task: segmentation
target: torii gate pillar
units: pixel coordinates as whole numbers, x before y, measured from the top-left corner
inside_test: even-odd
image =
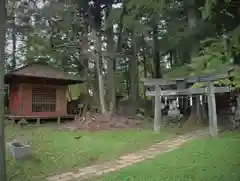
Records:
[[[213,135],[213,137],[217,136],[218,132],[217,115],[216,108],[216,104],[215,95],[214,86],[213,82],[210,82],[208,85],[208,107],[209,123],[209,131],[212,137]]]

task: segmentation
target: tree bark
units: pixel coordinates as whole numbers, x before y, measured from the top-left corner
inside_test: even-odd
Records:
[[[173,51],[170,51],[169,54],[169,59],[170,67],[172,68],[174,64],[173,57]]]
[[[147,78],[147,61],[145,52],[145,48],[143,45],[143,50],[142,54],[143,58],[144,74],[144,78]],[[146,101],[146,90],[147,90],[145,85],[144,88],[144,97]]]
[[[129,62],[130,74],[130,80],[131,86],[130,90],[131,94],[131,101],[134,107],[138,104],[137,103],[139,96],[139,89],[138,72],[138,60],[136,44],[136,33],[134,29],[132,32],[132,54],[133,52],[132,58]]]
[[[2,181],[6,181],[6,169],[5,150],[5,146],[4,127],[4,82],[5,62],[5,41],[6,19],[6,2],[5,0],[1,0],[0,3],[0,151],[0,180]]]
[[[199,124],[202,118],[201,115],[201,109],[200,96],[198,95],[193,97],[192,98],[192,102],[191,115],[191,119],[192,119],[196,120],[198,124]]]
[[[108,58],[107,65],[107,94],[109,106],[109,109],[112,113],[116,112],[116,75],[115,77],[116,71],[116,59],[114,47],[115,47],[113,32],[113,28],[112,24],[108,24],[107,21],[107,20],[109,16],[109,11],[111,10],[111,6],[108,6],[108,8],[106,14],[106,20],[107,32],[106,30],[107,36],[107,49],[108,53],[110,56],[110,58]]]
[[[103,115],[106,111],[105,101],[104,84],[102,72],[101,65],[101,58],[102,56],[101,51],[102,53],[101,46],[101,42],[100,33],[95,33],[96,35],[96,53],[95,58],[97,73],[98,77],[99,93],[99,97],[101,109],[101,112]]]
[[[130,83],[131,85],[130,80],[130,74],[129,72],[128,77],[126,81],[126,86],[128,97],[129,98],[131,99],[131,89],[130,91],[131,87]],[[130,60],[129,59],[129,61],[130,61]]]
[[[16,34],[16,30],[15,15],[12,20],[12,55],[11,68],[12,70],[16,68],[16,43],[17,39],[16,36],[17,32]]]
[[[108,91],[108,99],[110,111],[113,113],[116,112],[117,105],[116,94],[116,89],[117,85],[116,81],[116,64],[118,57],[118,55],[116,54],[120,53],[120,52],[122,48],[122,39],[123,23],[123,19],[125,12],[125,2],[123,2],[122,12],[120,16],[118,32],[118,37],[116,45],[116,47],[114,41],[113,27],[112,22],[108,23],[109,13],[112,7],[111,5],[108,5],[108,7],[106,11],[106,16],[107,36],[107,49],[110,56],[110,58],[107,63],[107,67],[108,71],[107,73]]]
[[[196,28],[197,24],[197,11],[196,7],[195,0],[189,0],[187,6],[188,4],[188,26],[190,30]],[[193,98],[193,106],[191,111],[191,115],[190,118],[196,119],[199,124],[201,119],[201,108],[200,99],[200,95],[197,95],[197,96]],[[189,53],[192,59],[197,53],[198,49],[198,40],[195,39],[193,40],[194,44],[191,48],[190,52]]]
[[[92,83],[92,87],[93,97],[96,102],[100,105],[100,101],[99,94],[100,96],[99,92],[99,88],[98,88],[99,86],[98,75],[96,62],[95,59],[93,63],[94,63],[93,73],[92,77],[93,77]]]
[[[157,78],[161,78],[162,76],[160,68],[160,52],[159,48],[158,33],[158,27],[157,23],[154,22],[154,24],[152,28],[153,30],[153,40],[154,48],[153,46],[154,51],[154,55],[153,53],[154,58],[153,63],[154,61],[154,70],[153,68],[155,75],[154,77]]]
[[[89,94],[89,75],[88,77],[89,69],[89,58],[85,56],[84,55],[83,61],[84,69],[85,81],[86,79],[85,86],[85,91],[88,96]],[[84,34],[82,42],[82,47],[84,52],[88,52],[89,45],[88,42],[88,24],[85,20],[84,25]]]
[[[114,55],[113,56],[114,52],[113,48],[114,46],[113,34],[112,30],[113,31],[112,27],[110,28],[109,29],[108,34],[107,38],[108,38],[107,48],[109,53],[111,54],[110,59],[108,59],[107,66],[107,73],[108,91],[107,89],[108,95],[109,107],[112,113],[116,111],[116,84],[115,69],[116,63]]]
[[[67,88],[68,94],[70,101],[72,101],[72,97],[71,92],[69,87]]]
[[[203,122],[201,123],[206,123],[204,122],[208,121],[208,104],[206,100],[207,100],[207,96],[205,95],[203,95],[202,98],[201,114],[201,117]]]

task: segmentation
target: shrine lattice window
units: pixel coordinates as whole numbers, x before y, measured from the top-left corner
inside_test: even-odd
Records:
[[[44,87],[42,88],[33,88],[32,91],[32,112],[55,112],[56,110],[56,89],[54,88],[48,88]]]

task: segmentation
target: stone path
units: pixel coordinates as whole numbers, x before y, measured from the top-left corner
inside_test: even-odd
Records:
[[[208,129],[201,129],[178,137],[176,138],[172,138],[168,140],[152,145],[149,149],[141,150],[137,152],[122,156],[116,160],[108,162],[101,164],[90,166],[84,168],[80,168],[77,172],[67,172],[62,174],[51,176],[46,179],[48,181],[77,181],[84,180],[90,178],[94,176],[99,176],[106,173],[119,170],[120,169],[140,162],[154,157],[160,154],[168,152],[173,150],[179,147],[186,142],[200,136],[208,133]]]

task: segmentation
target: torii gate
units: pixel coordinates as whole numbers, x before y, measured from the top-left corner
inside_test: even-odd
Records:
[[[190,95],[201,95],[206,94],[208,97],[208,101],[209,123],[209,131],[211,136],[217,136],[218,132],[217,118],[216,107],[215,93],[218,93],[229,92],[233,89],[227,86],[219,87],[215,87],[213,81],[224,79],[229,77],[229,72],[227,73],[221,74],[215,75],[217,74],[212,74],[198,77],[194,76],[190,76],[181,78],[173,79],[144,79],[143,81],[145,86],[155,86],[155,91],[146,91],[146,95],[149,96],[154,96],[155,98],[154,121],[154,132],[159,132],[161,123],[162,116],[161,113],[161,97],[164,96]],[[186,88],[187,83],[196,83],[199,82],[208,82],[207,87],[203,88]],[[176,84],[178,88],[178,90],[166,90],[162,91],[160,86],[173,85]]]

